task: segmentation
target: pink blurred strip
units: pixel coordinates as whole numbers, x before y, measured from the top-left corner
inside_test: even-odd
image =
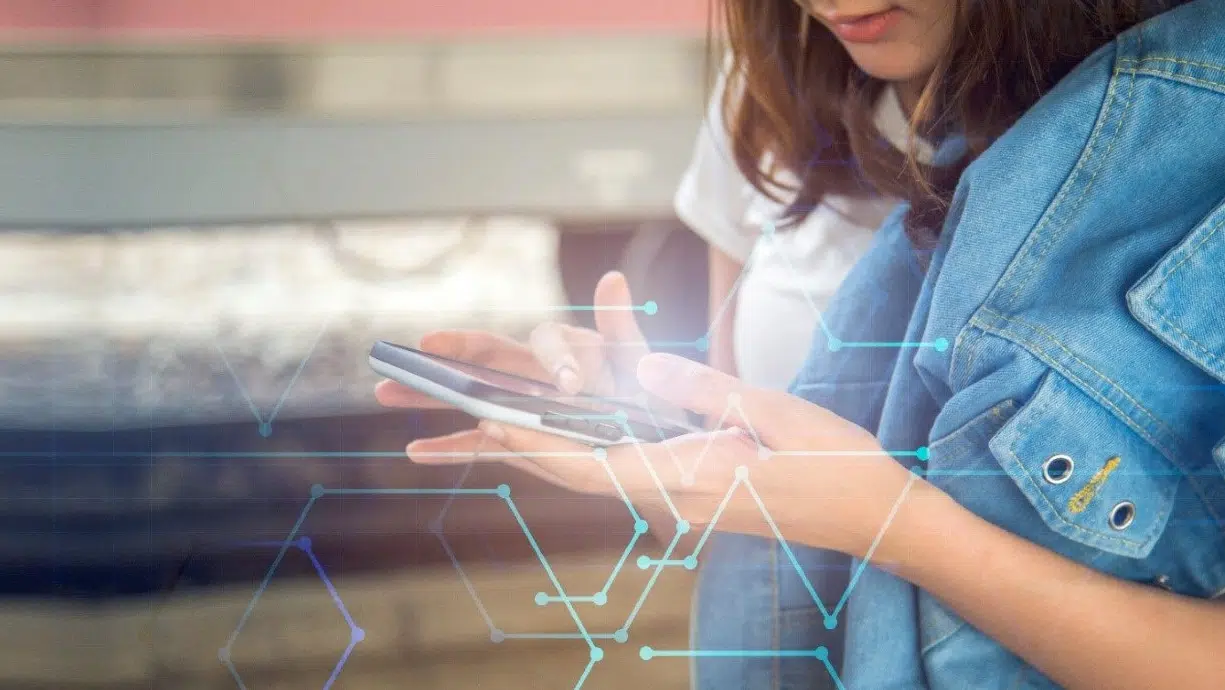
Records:
[[[109,36],[262,39],[321,39],[376,38],[485,34],[601,32],[636,32],[703,33],[713,0],[0,0],[0,32],[32,32],[99,33]]]
[[[13,31],[76,30],[87,28],[91,16],[90,3],[85,0],[0,0],[0,30]]]

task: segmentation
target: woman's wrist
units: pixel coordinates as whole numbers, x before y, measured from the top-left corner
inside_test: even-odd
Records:
[[[872,559],[875,563],[888,565],[890,570],[899,576],[921,587],[932,577],[938,577],[947,570],[952,561],[959,563],[958,568],[976,569],[985,555],[976,547],[983,542],[977,537],[987,525],[983,520],[962,506],[946,493],[923,479],[916,477],[890,524],[883,532]]]
[[[906,566],[922,552],[951,534],[950,526],[974,517],[944,492],[885,455],[872,471],[866,468],[872,460],[852,459],[845,471],[867,471],[873,489],[866,495],[834,491],[838,498],[829,498],[819,517],[814,515],[812,501],[802,499],[776,503],[775,517],[786,539],[812,547],[833,550],[893,568]],[[794,494],[794,487],[780,488],[775,495]]]

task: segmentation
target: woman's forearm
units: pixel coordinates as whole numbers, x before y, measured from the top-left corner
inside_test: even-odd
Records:
[[[926,483],[918,482],[879,545],[876,557],[892,564],[894,571],[946,604],[973,626],[994,639],[1069,690],[1179,688],[1187,690],[1225,687],[1225,602],[1200,600],[1171,594],[1157,588],[1116,579],[1080,565],[984,521]]]

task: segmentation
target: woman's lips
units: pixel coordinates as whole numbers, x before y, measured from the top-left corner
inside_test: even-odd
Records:
[[[887,32],[896,22],[900,16],[899,10],[893,8],[888,10],[868,15],[862,15],[854,17],[826,17],[827,21],[832,29],[839,38],[845,41],[855,43],[868,43],[880,41]]]

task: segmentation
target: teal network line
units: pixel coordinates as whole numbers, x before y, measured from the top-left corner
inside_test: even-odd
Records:
[[[813,300],[811,294],[805,290],[802,295],[814,314],[821,331],[826,340],[826,347],[832,352],[848,349],[878,348],[883,349],[934,349],[939,352],[947,351],[950,344],[946,338],[938,338],[932,341],[843,341],[829,328],[822,311]],[[651,341],[647,344],[653,348],[670,349],[692,348],[700,352],[708,351],[711,337],[718,325],[726,316],[743,283],[749,267],[759,250],[759,245],[755,243],[741,271],[725,298],[716,310],[705,334],[693,340],[667,341]],[[770,243],[777,243],[776,227],[771,223],[765,223],[761,229],[762,236]],[[787,252],[779,252],[787,268],[797,279],[802,277]],[[615,343],[624,346],[638,346],[640,343]]]
[[[331,324],[334,314],[330,314],[321,325],[312,342],[307,352],[300,361],[294,373],[266,419],[264,419],[259,408],[254,401],[234,369],[219,340],[214,336],[213,344],[226,370],[233,381],[242,398],[259,425],[258,429],[261,436],[267,438],[271,436],[273,428],[273,423],[280,412],[305,368]]]
[[[365,639],[365,633],[352,618],[322,565],[312,551],[309,538],[299,536],[302,526],[315,503],[328,496],[386,495],[446,496],[450,499],[467,496],[494,497],[504,501],[576,625],[577,634],[506,634],[495,626],[470,580],[446,539],[442,529],[442,520],[451,502],[445,505],[439,517],[432,521],[431,529],[438,537],[469,594],[476,604],[480,615],[491,631],[491,641],[497,644],[509,639],[582,639],[589,648],[589,660],[574,689],[579,690],[596,664],[604,658],[604,650],[595,644],[596,639],[612,639],[618,642],[626,642],[628,634],[594,635],[588,631],[511,496],[510,486],[503,484],[493,488],[422,488],[400,489],[378,488],[326,488],[319,484],[311,488],[310,497],[283,542],[255,542],[253,546],[278,546],[277,553],[236,626],[219,652],[219,659],[228,670],[240,690],[246,690],[246,686],[232,660],[232,649],[288,551],[296,546],[306,554],[350,629],[350,641],[323,687],[328,690],[334,683],[357,644]],[[463,482],[467,475],[466,470],[459,483]]]
[[[658,560],[643,555],[636,560],[637,568],[653,571],[623,625],[612,633],[588,632],[575,604],[606,605],[610,589],[648,529],[617,478],[602,448],[590,453],[481,453],[488,458],[516,457],[589,458],[594,456],[608,475],[634,523],[633,534],[602,587],[591,595],[567,595],[505,485],[490,489],[463,488],[471,464],[454,487],[430,489],[342,488],[312,487],[310,498],[283,542],[264,542],[262,546],[277,547],[276,556],[219,656],[241,690],[246,687],[230,659],[233,646],[288,550],[297,547],[306,554],[350,628],[350,641],[323,688],[329,690],[365,633],[352,619],[306,538],[298,535],[312,505],[325,496],[385,495],[446,497],[446,504],[428,528],[438,539],[496,643],[524,639],[572,639],[586,642],[590,658],[574,687],[579,690],[605,653],[595,640],[627,643],[630,629],[664,568],[696,569],[701,554],[735,492],[742,487],[750,494],[786,557],[823,616],[826,628],[833,629],[851,594],[917,475],[943,473],[917,468],[877,534],[865,558],[859,561],[843,594],[832,608],[822,601],[750,480],[747,468],[741,467],[691,554],[678,558],[675,553],[681,538],[692,529],[688,521],[683,520],[662,480],[638,443],[633,444],[675,522],[675,533]],[[576,632],[511,634],[497,628],[474,586],[446,538],[443,521],[453,501],[465,497],[491,497],[504,501],[545,572],[556,593],[538,592],[534,601],[539,605],[565,605]],[[52,453],[56,458],[157,457],[270,460],[290,459],[402,458],[402,452],[177,452]],[[323,323],[287,385],[266,417],[254,402],[219,342],[213,342],[223,365],[266,438],[272,434],[272,426],[331,323],[330,315]],[[658,650],[642,646],[639,656],[645,660],[670,657],[814,658],[821,661],[839,688],[844,687],[824,650]],[[944,337],[928,342],[846,342],[835,336],[808,291],[803,296],[813,311],[829,351],[861,348],[930,348],[944,353],[950,345]],[[714,316],[706,334],[692,341],[652,342],[653,347],[694,348],[703,353],[709,349],[710,339],[741,288],[747,271],[742,271]],[[722,415],[723,422],[734,409],[757,444],[759,460],[788,456],[859,455],[852,451],[773,451],[765,447],[733,397]],[[544,311],[569,312],[631,311],[654,317],[660,308],[654,300],[638,305],[614,307],[579,305],[548,307]],[[672,459],[686,484],[692,482],[711,446],[710,442],[688,470],[674,453]],[[928,461],[927,448],[886,452],[890,455]],[[627,425],[624,411],[611,415],[590,415]],[[473,453],[433,453],[434,457],[471,458]],[[773,225],[761,229],[768,242],[777,242]],[[33,457],[47,454],[2,452],[0,457]],[[798,276],[798,270],[783,253],[789,271]],[[659,427],[659,421],[649,409],[652,423]],[[982,474],[1003,474],[1002,470]],[[876,452],[861,455],[878,457]]]
[[[334,315],[329,315],[321,325],[308,350],[299,363],[285,388],[266,418],[237,374],[219,341],[214,337],[213,344],[225,369],[258,425],[259,433],[266,438],[271,436],[274,423],[305,368],[331,324]],[[908,349],[931,348],[941,352],[946,351],[950,344],[946,338],[938,338],[930,342],[891,341],[871,342],[844,341],[837,337],[829,327],[822,312],[807,291],[803,291],[803,297],[813,311],[830,351],[860,348],[887,348]],[[740,290],[753,256],[759,248],[755,245],[743,269],[715,314],[705,334],[692,341],[660,341],[648,343],[653,347],[668,348],[693,348],[701,352],[708,351],[711,334],[725,317]],[[651,316],[658,314],[660,306],[653,299],[640,304],[623,306],[585,305],[554,305],[534,310],[566,313],[627,311],[638,312]],[[762,226],[762,235],[771,243],[777,242],[775,227],[768,223]],[[798,277],[799,273],[784,251],[783,257],[788,270]],[[628,346],[637,343],[623,343]]]
[[[332,323],[336,314],[329,314],[320,326],[305,354],[299,362],[284,389],[266,418],[239,377],[219,340],[214,335],[212,344],[228,375],[233,382],[244,403],[257,422],[260,435],[266,438],[270,437],[273,431],[273,424],[286,403],[290,394]],[[639,312],[652,316],[658,313],[659,307],[655,301],[649,300],[639,305],[620,306],[586,305],[553,305],[541,308],[534,308],[533,311],[557,312],[614,312],[618,311]]]
[[[258,424],[259,433],[266,438],[271,436],[274,423],[305,368],[331,324],[334,314],[329,314],[321,325],[308,350],[299,363],[285,388],[266,418],[253,400],[218,340],[214,337],[213,344],[224,367],[246,405]],[[943,353],[950,345],[946,338],[938,338],[930,342],[891,341],[871,342],[844,341],[837,337],[829,327],[820,308],[816,305],[808,291],[802,291],[803,297],[813,311],[830,351],[860,348],[889,348],[906,349],[931,348]],[[648,343],[653,347],[670,348],[693,348],[703,353],[708,350],[711,336],[721,320],[725,318],[744,281],[749,266],[759,247],[755,245],[743,269],[715,314],[705,334],[692,341],[660,341]],[[659,304],[653,300],[648,300],[641,304],[624,306],[587,305],[555,305],[533,310],[565,313],[626,311],[643,313],[651,317],[659,313]],[[772,243],[777,242],[774,224],[768,223],[761,227],[763,238]],[[798,277],[799,273],[786,253],[782,253],[787,269]],[[622,343],[626,345],[638,345],[635,343]]]
[[[306,554],[350,628],[350,641],[323,688],[329,690],[358,643],[365,639],[365,633],[353,620],[310,546],[310,539],[299,534],[307,515],[317,501],[328,496],[399,496],[446,497],[446,503],[428,528],[438,539],[488,629],[492,643],[526,639],[572,639],[585,641],[589,651],[588,661],[574,687],[580,690],[604,652],[595,640],[627,643],[630,629],[662,572],[667,568],[697,569],[701,554],[736,492],[743,487],[749,494],[785,556],[823,616],[826,628],[834,629],[847,601],[915,480],[923,471],[916,467],[874,539],[865,557],[859,561],[839,601],[831,608],[820,597],[751,481],[746,465],[736,469],[734,479],[699,538],[692,553],[679,558],[675,553],[682,537],[692,530],[689,522],[681,518],[658,474],[638,443],[633,445],[676,520],[674,535],[658,560],[642,555],[635,562],[639,569],[653,571],[623,624],[613,633],[592,633],[586,627],[576,607],[577,602],[606,605],[610,588],[627,563],[631,552],[648,529],[607,460],[607,451],[601,447],[585,453],[539,454],[596,460],[608,475],[634,523],[634,533],[601,589],[592,595],[568,595],[519,510],[506,484],[493,488],[466,488],[464,484],[473,464],[467,466],[453,488],[329,488],[313,485],[309,500],[283,542],[265,542],[257,545],[278,547],[277,554],[230,637],[218,654],[241,690],[247,688],[231,660],[233,646],[288,550],[296,546]],[[534,597],[536,605],[563,604],[575,626],[574,633],[507,633],[497,627],[445,536],[443,521],[453,501],[466,497],[496,498],[504,501],[541,565],[556,593],[540,592]],[[820,658],[820,650],[656,650],[643,646],[639,653],[643,660],[667,657],[750,657],[759,656]],[[928,461],[929,451],[923,448],[895,453]],[[767,459],[772,455],[810,455],[803,451],[781,451],[758,454]],[[738,402],[732,399],[722,415],[725,419]],[[824,664],[840,687],[841,683],[828,661]],[[479,450],[476,455],[496,455]]]
[[[823,646],[810,650],[657,650],[645,645],[640,650],[640,658],[644,661],[660,658],[770,658],[778,659],[795,658],[812,658],[820,661],[839,690],[846,689],[836,669],[830,660],[828,650]]]

